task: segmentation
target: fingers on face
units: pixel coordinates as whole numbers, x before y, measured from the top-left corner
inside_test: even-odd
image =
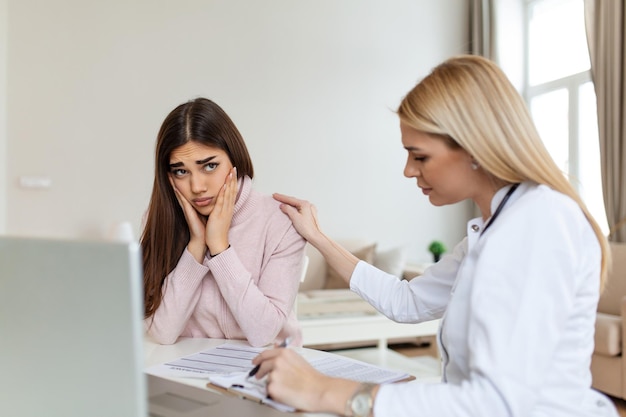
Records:
[[[184,208],[186,204],[187,200],[185,198],[181,193],[176,187],[172,181],[172,187],[176,198],[180,205]]]
[[[237,192],[238,187],[237,176],[236,168],[234,166],[230,174],[230,183],[228,188],[229,196],[230,200],[234,200],[235,197]]]
[[[179,192],[178,191],[176,186],[175,185],[172,175],[168,175],[169,182],[171,186],[175,193]]]
[[[216,208],[221,207],[228,208],[233,206],[236,199],[237,192],[238,186],[236,174],[236,170],[233,168],[226,178],[225,182],[223,186],[220,190],[217,197],[216,204]]]
[[[176,197],[180,204],[183,205],[186,200],[180,191],[176,186],[173,178],[171,174],[168,177],[173,190]]]

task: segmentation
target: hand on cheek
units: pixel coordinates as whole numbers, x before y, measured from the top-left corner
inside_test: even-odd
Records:
[[[189,228],[190,238],[188,245],[188,249],[197,261],[201,263],[206,252],[206,245],[204,241],[204,237],[206,229],[205,221],[203,219],[192,205],[182,194],[177,188],[171,176],[169,177],[170,181],[178,202],[183,210],[186,221]]]
[[[206,243],[209,249],[210,254],[214,256],[227,249],[229,245],[228,234],[232,220],[238,190],[237,173],[234,166],[227,176],[223,185],[217,197],[214,208],[208,218],[206,230]]]

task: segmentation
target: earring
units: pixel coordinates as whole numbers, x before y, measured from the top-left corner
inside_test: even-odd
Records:
[[[472,170],[477,170],[480,166],[477,161],[473,161],[472,160],[471,165]]]

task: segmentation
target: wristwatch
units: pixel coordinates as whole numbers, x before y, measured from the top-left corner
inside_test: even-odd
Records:
[[[369,417],[372,411],[374,401],[372,393],[373,389],[379,384],[371,383],[361,383],[350,399],[346,402],[346,416],[353,417]]]

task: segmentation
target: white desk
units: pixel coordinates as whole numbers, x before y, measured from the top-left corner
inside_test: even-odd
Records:
[[[243,341],[201,338],[180,338],[174,345],[160,345],[153,342],[147,337],[144,340],[144,361],[146,369],[166,362],[198,352],[215,347],[223,343],[228,343],[247,344]],[[160,376],[185,384],[203,388],[209,390],[206,379],[174,377],[157,374]],[[391,369],[403,370],[408,373],[416,376],[416,381],[420,381],[420,377],[424,376],[428,379],[432,378],[431,374],[419,375],[420,370],[419,366],[412,368],[408,368],[401,366],[385,366]],[[306,358],[313,358],[327,354],[326,352],[304,348],[300,351]],[[328,414],[310,413],[305,413],[300,415],[315,417],[328,416]],[[391,352],[389,357],[397,359],[391,365],[401,363],[397,361],[398,357],[402,356],[395,352]],[[357,356],[350,354],[345,354],[347,356],[362,360],[366,362],[375,363],[376,361],[365,360]],[[337,351],[336,354],[341,354],[341,351]],[[404,359],[409,361],[409,357]]]
[[[212,348],[224,343],[247,344],[243,341],[218,339],[198,338],[180,338],[174,345],[160,345],[153,342],[147,337],[144,340],[144,361],[146,369],[181,357]],[[184,384],[198,387],[222,394],[221,392],[207,388],[207,379],[199,378],[186,378],[169,376],[156,373],[156,375]],[[285,413],[285,416],[294,415],[298,415],[310,417],[332,417],[333,415],[322,413]],[[324,352],[304,348],[303,353],[308,357],[314,357],[319,354],[324,354]]]
[[[246,344],[244,341],[219,339],[197,338],[180,338],[174,345],[160,345],[153,342],[146,337],[144,340],[144,360],[146,369],[178,358],[215,347],[223,343]],[[220,391],[210,389],[207,385],[207,379],[190,377],[186,378],[169,376],[158,373],[154,374],[180,383],[198,387],[222,394]],[[313,358],[324,355],[328,353],[311,349],[304,348],[300,351],[306,358]],[[286,416],[300,415],[310,417],[333,417],[334,415],[323,413],[285,413]]]

